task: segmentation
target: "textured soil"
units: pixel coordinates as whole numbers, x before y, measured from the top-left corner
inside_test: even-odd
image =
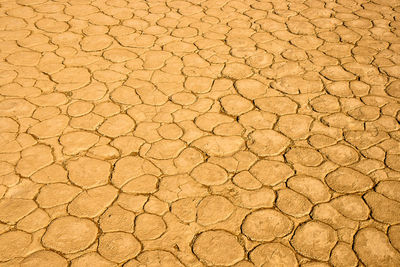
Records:
[[[400,0],[17,0],[0,0],[0,266],[71,267],[87,266],[196,267],[204,266],[269,267],[347,267],[365,266],[399,267],[400,261]]]

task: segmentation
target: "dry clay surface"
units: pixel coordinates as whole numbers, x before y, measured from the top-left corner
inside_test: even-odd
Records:
[[[400,266],[400,2],[396,0],[39,0],[0,0],[0,266],[126,266],[175,267],[226,266],[249,267]]]

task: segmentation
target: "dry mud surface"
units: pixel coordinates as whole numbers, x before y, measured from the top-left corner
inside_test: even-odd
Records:
[[[399,267],[400,261],[400,2],[396,0],[138,0],[0,0],[0,266],[131,266],[169,267],[230,266],[337,267],[366,266]]]

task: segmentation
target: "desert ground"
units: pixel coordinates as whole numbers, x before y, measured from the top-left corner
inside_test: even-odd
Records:
[[[400,267],[400,0],[0,0],[0,266],[69,267],[89,266],[168,267],[234,266],[239,267],[349,267],[364,266]]]

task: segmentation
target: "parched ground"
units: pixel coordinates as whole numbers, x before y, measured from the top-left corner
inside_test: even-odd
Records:
[[[0,0],[0,266],[58,267],[63,266],[106,266],[195,267],[206,266],[311,267],[400,266],[400,0],[44,0]]]

